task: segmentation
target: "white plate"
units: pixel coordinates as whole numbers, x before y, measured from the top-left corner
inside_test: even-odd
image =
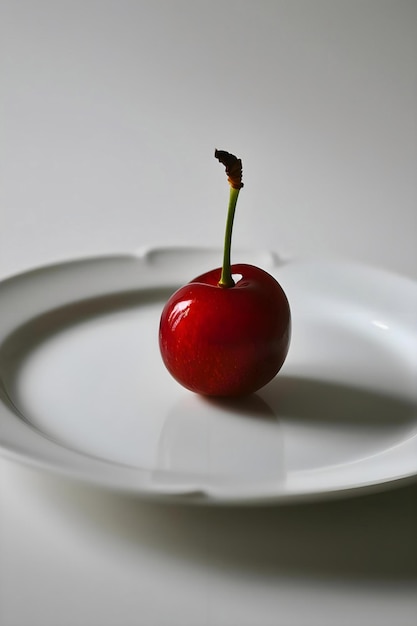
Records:
[[[100,485],[143,495],[217,503],[304,500],[394,484],[417,475],[417,285],[410,280],[359,265],[320,261],[280,263],[272,253],[237,254],[233,261],[255,263],[275,275],[288,294],[293,316],[293,335],[288,359],[275,380],[249,399],[220,402],[204,399],[181,388],[168,374],[160,359],[157,336],[160,312],[170,292],[199,273],[219,265],[221,251],[188,249],[160,249],[132,255],[87,259],[41,268],[1,282],[0,287],[0,443],[3,454]]]

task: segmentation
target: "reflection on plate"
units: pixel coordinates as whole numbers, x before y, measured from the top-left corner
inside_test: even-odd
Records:
[[[209,400],[183,390],[169,375],[161,362],[157,339],[160,312],[170,292],[196,275],[219,264],[219,252],[193,249],[159,249],[140,254],[81,260],[38,269],[0,283],[0,444],[3,454],[96,484],[145,496],[220,503],[302,500],[387,486],[417,475],[417,285],[410,280],[356,264],[317,261],[280,263],[273,254],[251,252],[233,260],[256,263],[277,277],[289,297],[293,318],[293,338],[287,361],[275,380],[251,397],[234,400]]]

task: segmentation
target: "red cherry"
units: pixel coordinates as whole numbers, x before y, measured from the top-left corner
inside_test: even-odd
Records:
[[[267,272],[252,265],[241,264],[232,266],[232,273],[241,277],[232,288],[219,287],[221,268],[213,270],[193,280],[173,294],[164,307],[161,318],[159,338],[161,354],[167,369],[176,380],[185,387],[200,394],[219,396],[232,396],[248,394],[256,391],[270,381],[282,367],[288,351],[291,331],[291,319],[288,301],[279,283]]]
[[[162,358],[168,370],[177,381],[190,390],[204,395],[231,396],[250,394],[268,383],[282,367],[288,351],[291,331],[291,318],[289,305],[284,292],[278,282],[265,271],[255,266],[243,264],[231,266],[230,258],[232,229],[237,198],[242,187],[242,161],[228,152],[215,150],[215,156],[225,166],[230,186],[230,196],[225,235],[223,266],[200,276],[181,288],[169,299],[162,312],[159,333],[159,342]]]

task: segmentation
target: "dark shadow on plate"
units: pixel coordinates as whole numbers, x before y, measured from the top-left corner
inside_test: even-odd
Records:
[[[269,385],[259,392],[262,398],[269,406],[277,417],[285,417],[287,421],[295,420],[306,423],[329,427],[345,425],[359,428],[398,429],[404,429],[417,428],[417,407],[415,403],[382,392],[354,387],[338,383],[291,376],[278,376]]]

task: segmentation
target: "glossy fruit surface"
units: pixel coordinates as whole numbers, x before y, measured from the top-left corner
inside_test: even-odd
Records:
[[[215,396],[235,396],[253,393],[269,382],[277,373],[284,363],[289,347],[291,331],[291,316],[288,301],[280,285],[270,274],[255,266],[244,264],[232,265],[235,286],[227,288],[219,286],[221,267],[196,278],[173,294],[164,307],[160,320],[159,342],[162,358],[169,372],[183,386],[200,394]]]

